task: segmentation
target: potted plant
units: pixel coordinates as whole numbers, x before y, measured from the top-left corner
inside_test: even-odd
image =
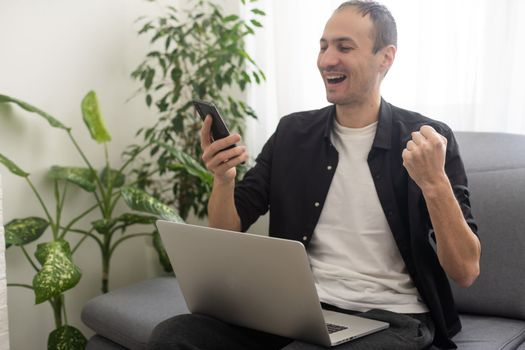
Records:
[[[55,321],[55,329],[50,334],[48,340],[48,349],[84,349],[86,339],[78,329],[68,324],[65,299],[65,292],[76,286],[81,278],[81,268],[74,263],[73,255],[86,238],[94,239],[100,249],[102,260],[102,291],[107,293],[111,258],[116,248],[128,239],[141,236],[152,236],[156,230],[153,224],[158,217],[175,221],[182,221],[174,210],[136,187],[136,183],[128,178],[124,173],[135,157],[150,147],[150,143],[144,145],[129,155],[129,159],[118,168],[112,168],[108,156],[108,144],[111,139],[101,114],[96,94],[90,91],[82,100],[82,112],[83,118],[92,138],[103,146],[105,165],[101,170],[95,169],[74,137],[71,129],[49,114],[23,101],[4,95],[0,95],[0,103],[9,103],[14,104],[35,115],[42,117],[53,127],[64,131],[84,162],[84,166],[52,166],[48,173],[54,185],[54,203],[47,203],[34,184],[29,173],[0,153],[0,162],[13,174],[22,178],[28,183],[43,211],[43,217],[28,217],[13,219],[5,225],[5,238],[7,247],[18,246],[36,272],[31,284],[13,283],[8,285],[28,288],[34,291],[36,305],[48,301],[52,308]],[[72,215],[72,220],[64,220],[67,200],[68,188],[72,185],[81,188],[87,195],[92,197],[92,201],[85,201],[85,208],[79,213]],[[37,245],[33,258],[26,248],[28,244],[40,239],[48,229],[51,233],[51,238]],[[130,212],[120,214],[115,211],[115,207],[122,198],[131,209],[148,213],[148,215]],[[147,232],[127,233],[127,228],[139,224],[148,226]],[[84,226],[82,221],[88,214],[97,213],[99,218]],[[72,247],[68,238],[73,234],[80,234],[84,237]]]
[[[142,94],[148,106],[157,110],[159,117],[153,126],[140,129],[137,134],[143,136],[143,142],[129,147],[130,154],[155,140],[161,142],[150,149],[150,157],[136,163],[133,171],[140,187],[160,198],[164,202],[175,206],[183,220],[192,212],[202,219],[207,213],[207,203],[212,181],[212,177],[201,172],[194,174],[195,164],[187,159],[201,159],[199,132],[202,122],[194,113],[192,100],[196,99],[213,101],[220,109],[230,129],[243,133],[244,119],[248,116],[256,118],[255,112],[238,97],[247,85],[264,81],[266,76],[245,50],[244,37],[255,34],[255,29],[262,26],[260,18],[266,14],[258,8],[250,8],[251,19],[244,19],[234,14],[226,15],[220,6],[209,0],[191,0],[184,11],[171,6],[167,7],[164,14],[156,18],[140,18],[141,28],[138,35],[149,35],[152,49],[133,72],[132,77],[142,83],[138,93]],[[183,160],[177,150],[189,156]],[[242,0],[242,5],[247,6],[246,1]]]

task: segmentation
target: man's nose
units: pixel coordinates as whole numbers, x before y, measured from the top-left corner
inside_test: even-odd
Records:
[[[336,66],[339,62],[339,57],[336,50],[332,49],[333,48],[328,47],[325,51],[320,53],[319,58],[319,67],[325,69]]]

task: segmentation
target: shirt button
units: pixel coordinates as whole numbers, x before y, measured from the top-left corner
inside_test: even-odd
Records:
[[[332,171],[332,166],[329,165],[329,167],[328,165],[326,169],[330,171],[331,169]]]
[[[381,174],[376,174],[375,177],[376,180],[379,180],[381,178]]]
[[[303,238],[303,241],[307,241],[308,237],[307,236],[303,236],[302,240]]]
[[[314,205],[315,207],[319,207],[320,205],[320,203],[319,202],[315,202]]]

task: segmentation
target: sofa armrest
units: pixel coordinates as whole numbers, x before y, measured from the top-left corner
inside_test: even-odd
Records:
[[[154,327],[161,322],[173,316],[189,312],[177,281],[174,277],[161,277],[148,280],[98,296],[87,302],[82,311],[81,319],[84,323],[98,334],[116,343],[133,350],[143,349]]]

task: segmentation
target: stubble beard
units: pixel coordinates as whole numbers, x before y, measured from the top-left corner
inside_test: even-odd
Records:
[[[344,96],[335,96],[331,97],[329,89],[326,85],[326,97],[329,102],[338,105],[350,107],[358,107],[366,104],[373,95],[374,87],[374,83],[368,83],[363,86],[357,91],[352,91],[351,86],[349,92]]]

